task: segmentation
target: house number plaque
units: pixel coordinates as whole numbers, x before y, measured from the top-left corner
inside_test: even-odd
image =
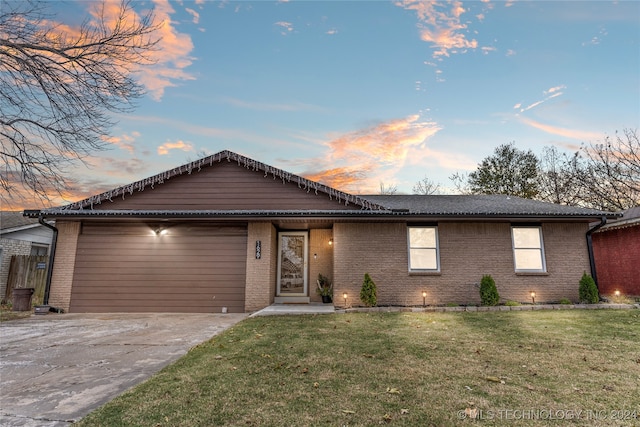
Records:
[[[260,259],[261,257],[261,241],[259,240],[256,241],[255,252],[255,257],[256,259]]]

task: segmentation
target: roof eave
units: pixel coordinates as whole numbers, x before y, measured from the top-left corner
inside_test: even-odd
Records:
[[[557,214],[513,213],[481,213],[477,212],[461,213],[442,212],[438,213],[422,213],[400,212],[385,210],[271,210],[210,210],[188,211],[147,210],[46,210],[44,211],[25,211],[26,216],[35,217],[41,216],[49,218],[104,219],[194,219],[253,220],[299,218],[328,219],[367,219],[380,218],[396,220],[429,220],[427,221],[456,219],[463,220],[539,220],[567,220],[591,222],[603,216],[601,215],[569,214],[561,215]],[[616,218],[615,214],[607,218]]]

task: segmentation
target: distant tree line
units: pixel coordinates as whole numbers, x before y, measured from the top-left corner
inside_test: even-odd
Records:
[[[538,158],[531,150],[525,151],[517,149],[513,143],[502,145],[496,148],[493,155],[486,158],[479,164],[477,170],[467,174],[454,174],[451,178],[459,192],[466,194],[506,194],[560,204],[579,206],[612,211],[629,209],[640,204],[640,146],[637,129],[625,129],[620,133],[616,132],[614,137],[606,137],[602,143],[585,144],[576,152],[572,154],[562,153],[554,146],[544,148],[542,155]]]
[[[624,210],[640,205],[640,145],[637,129],[625,129],[620,133],[616,132],[613,137],[608,136],[600,143],[583,144],[577,152],[571,154],[559,151],[555,146],[545,146],[540,157],[529,150],[525,151],[517,149],[514,143],[500,145],[494,151],[493,155],[487,157],[480,163],[475,171],[468,173],[455,173],[450,178],[458,192],[464,194],[505,194],[560,204],[612,211]],[[441,186],[425,177],[413,186],[413,194],[438,194]],[[381,194],[395,194],[398,187],[381,184]]]

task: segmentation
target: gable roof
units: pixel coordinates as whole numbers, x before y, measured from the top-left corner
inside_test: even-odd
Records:
[[[237,219],[256,219],[268,217],[348,218],[361,217],[382,217],[425,218],[429,219],[444,218],[567,218],[586,220],[603,217],[616,218],[621,214],[537,201],[504,195],[353,195],[260,162],[230,151],[225,150],[220,152],[169,170],[62,207],[39,210],[27,210],[24,214],[33,218],[42,215],[52,217],[66,216],[77,217],[200,218]],[[144,190],[151,190],[174,177],[198,172],[205,168],[213,167],[224,161],[229,162],[247,170],[264,172],[264,178],[280,179],[284,183],[295,183],[304,194],[312,192],[347,205],[352,204],[361,208],[352,210],[330,209],[261,210],[255,209],[196,210],[192,209],[171,210],[137,209],[93,209],[105,201],[111,201],[116,197],[124,199]]]
[[[62,207],[48,209],[43,212],[56,212],[68,210],[78,210],[91,209],[105,201],[111,201],[117,197],[125,198],[147,189],[153,190],[157,185],[161,185],[172,178],[180,175],[196,173],[205,168],[215,167],[216,164],[224,161],[237,163],[238,167],[253,171],[263,171],[265,178],[269,176],[279,179],[283,182],[296,183],[301,190],[308,193],[312,191],[317,195],[326,194],[330,199],[342,202],[346,205],[353,204],[362,208],[377,210],[382,208],[360,197],[336,189],[252,159],[228,150],[224,150],[217,153],[163,172],[147,178],[122,186]]]

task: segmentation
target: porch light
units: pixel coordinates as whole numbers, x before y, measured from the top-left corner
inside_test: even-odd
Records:
[[[535,300],[536,294],[533,290],[531,293],[530,291],[530,295],[532,299],[532,302],[535,306]]]
[[[333,238],[330,238],[328,242],[328,243],[331,247],[333,244]]]
[[[618,297],[621,295],[621,294],[619,290],[615,290],[614,293],[615,296]]]
[[[154,232],[156,236],[163,235],[167,234],[167,229],[162,227],[157,227],[154,231]]]
[[[427,295],[426,291],[424,291],[422,292],[423,302],[423,307],[427,306],[426,305],[426,295]]]

